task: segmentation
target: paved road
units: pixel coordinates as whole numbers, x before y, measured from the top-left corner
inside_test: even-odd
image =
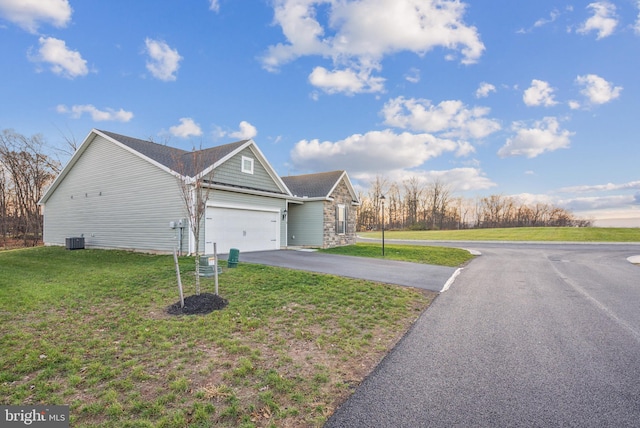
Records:
[[[359,257],[343,256],[314,252],[290,250],[250,252],[240,254],[240,261],[245,262],[276,266],[362,279],[426,289],[439,292],[457,269],[448,267]]]
[[[451,288],[439,296],[407,335],[327,422],[326,427],[510,427],[515,426],[640,427],[640,267],[630,264],[626,257],[640,254],[640,245],[568,245],[465,243],[464,247],[480,250],[483,254],[462,271]]]

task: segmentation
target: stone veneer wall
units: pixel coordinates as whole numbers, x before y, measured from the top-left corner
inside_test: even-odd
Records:
[[[356,209],[352,204],[353,199],[346,184],[343,179],[331,195],[335,199],[332,202],[326,201],[323,208],[324,212],[324,220],[323,247],[325,248],[356,244]],[[336,208],[338,204],[344,204],[347,209],[347,218],[346,233],[343,235],[336,234]]]

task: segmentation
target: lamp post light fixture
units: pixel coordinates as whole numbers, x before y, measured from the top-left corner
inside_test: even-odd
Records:
[[[385,230],[384,213],[385,196],[381,194],[380,198],[382,209],[382,254],[383,258],[385,254],[385,237],[384,232]]]

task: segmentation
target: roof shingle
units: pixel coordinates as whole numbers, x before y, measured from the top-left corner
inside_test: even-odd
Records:
[[[100,130],[100,132],[121,143],[129,147],[139,153],[182,175],[193,177],[229,154],[249,140],[244,140],[210,148],[194,151],[188,151],[156,143],[151,141],[138,139],[107,131]]]
[[[339,171],[335,171],[303,175],[282,177],[282,179],[291,192],[293,196],[314,198],[319,197],[327,197],[338,181],[344,173],[344,171],[340,170]]]

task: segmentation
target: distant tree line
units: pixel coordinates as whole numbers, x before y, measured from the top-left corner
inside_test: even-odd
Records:
[[[590,221],[577,218],[568,210],[546,203],[526,203],[513,196],[495,195],[471,199],[453,196],[449,186],[441,181],[437,180],[425,184],[416,177],[409,178],[401,183],[389,182],[381,177],[376,177],[366,194],[360,193],[361,206],[358,211],[358,230],[381,229],[383,206],[385,229],[410,230],[448,230],[474,228],[546,227],[560,227],[573,226],[584,227],[592,225]]]
[[[0,136],[0,246],[6,248],[18,240],[22,246],[34,246],[41,242],[42,238],[43,220],[41,210],[37,203],[47,187],[52,181],[60,170],[60,163],[44,153],[45,144],[41,135],[26,137],[11,130],[3,130]]]

